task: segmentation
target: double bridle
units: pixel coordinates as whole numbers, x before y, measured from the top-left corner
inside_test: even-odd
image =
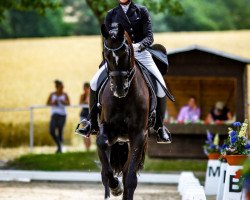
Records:
[[[132,65],[134,65],[134,61],[132,61],[131,54],[131,46],[129,49],[130,63],[131,65],[129,70],[125,71],[115,70],[111,71],[107,69],[106,69],[110,79],[111,77],[115,77],[119,76],[124,77],[128,79],[129,84],[129,86],[132,81],[135,74],[135,70],[136,68]],[[116,48],[110,48],[105,44],[105,40],[104,43],[104,48],[109,51],[114,52],[115,52],[119,50],[124,46],[126,45],[126,40],[124,37],[124,39],[120,46]]]
[[[106,50],[114,52],[120,50],[126,43],[125,37],[121,45],[117,48],[109,48],[105,43],[104,41],[104,45],[105,49],[108,49]]]

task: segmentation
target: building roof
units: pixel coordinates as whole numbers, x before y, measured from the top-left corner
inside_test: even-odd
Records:
[[[187,52],[196,50],[212,54],[223,57],[237,61],[247,64],[250,64],[250,59],[245,58],[235,55],[221,51],[214,49],[201,46],[197,45],[192,45],[188,46],[181,48],[172,49],[168,50],[168,55],[172,55],[174,54]]]

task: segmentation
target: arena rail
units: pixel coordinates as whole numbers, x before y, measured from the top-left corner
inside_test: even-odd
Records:
[[[37,109],[44,109],[49,108],[52,106],[42,105],[33,105],[29,107],[15,108],[0,108],[0,112],[25,112],[29,111],[30,115],[29,132],[29,147],[31,153],[33,151],[34,143],[34,110]],[[83,104],[81,105],[76,105],[64,106],[67,108],[88,108],[88,106],[87,104]]]

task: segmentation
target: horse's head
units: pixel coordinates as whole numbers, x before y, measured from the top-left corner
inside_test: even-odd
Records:
[[[104,24],[102,24],[101,31],[104,38],[104,50],[103,54],[105,59],[107,63],[107,70],[109,75],[110,81],[110,86],[111,90],[116,97],[121,98],[125,97],[129,90],[130,83],[133,77],[135,68],[134,67],[133,54],[133,50],[132,45],[130,39],[124,36],[125,32],[123,27],[119,24],[115,25],[109,32]]]

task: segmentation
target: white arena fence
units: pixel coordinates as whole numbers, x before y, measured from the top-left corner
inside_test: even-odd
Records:
[[[29,107],[19,108],[0,108],[0,112],[21,112],[28,111],[29,113],[30,118],[29,129],[29,147],[31,152],[33,151],[34,143],[34,110],[42,109],[46,109],[51,108],[51,106],[43,105],[33,105]],[[88,106],[87,104],[79,105],[80,104],[76,105],[64,106],[67,108],[73,108],[77,109],[82,108],[88,108]],[[248,107],[250,107],[250,103],[248,103]]]
[[[29,124],[29,144],[30,152],[34,151],[33,150],[34,144],[34,110],[42,109],[46,109],[51,108],[51,106],[43,105],[33,105],[29,107],[19,108],[0,108],[0,112],[29,112],[30,119]],[[76,105],[64,106],[67,108],[73,108],[77,109],[82,108],[88,108],[88,105],[86,104],[82,104],[84,105]]]

